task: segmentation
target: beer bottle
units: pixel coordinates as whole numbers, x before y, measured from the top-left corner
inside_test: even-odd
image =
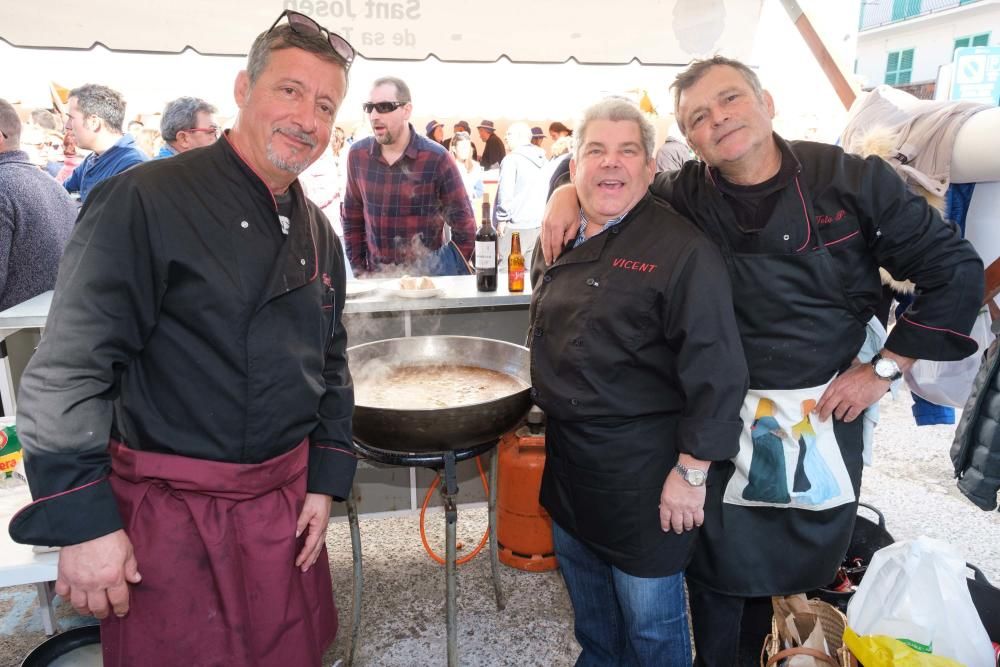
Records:
[[[484,193],[482,208],[482,218],[481,225],[475,236],[475,259],[474,263],[476,274],[477,289],[481,292],[491,292],[497,290],[497,272],[498,238],[491,222],[489,195]]]
[[[508,258],[508,291],[512,293],[523,292],[524,288],[525,259],[521,251],[519,232],[514,231],[512,234],[510,254]]]

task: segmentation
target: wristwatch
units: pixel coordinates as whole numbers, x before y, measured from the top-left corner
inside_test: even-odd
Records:
[[[880,379],[889,380],[890,382],[895,381],[901,378],[902,374],[897,363],[892,359],[884,357],[880,354],[876,354],[870,361],[875,373]]]
[[[707,473],[701,469],[689,468],[679,463],[677,463],[674,468],[686,482],[692,486],[699,487],[705,485],[707,478]]]

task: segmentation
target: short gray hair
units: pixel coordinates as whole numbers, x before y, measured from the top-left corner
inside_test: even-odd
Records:
[[[181,97],[167,103],[162,114],[160,124],[160,133],[165,142],[176,142],[178,132],[194,128],[197,123],[197,114],[201,112],[212,114],[217,113],[217,108],[202,99],[193,97]]]
[[[393,85],[397,92],[397,101],[405,104],[412,102],[411,92],[409,86],[401,79],[397,77],[388,76],[376,79],[372,85],[372,89],[384,85]]]
[[[11,104],[4,99],[0,98],[0,129],[7,138],[5,143],[8,149],[12,147],[17,148],[20,144],[20,139],[22,123],[17,112]]]
[[[95,84],[86,84],[70,91],[68,98],[76,98],[78,107],[85,117],[95,116],[99,118],[112,130],[117,133],[122,132],[126,106],[126,102],[122,94],[106,86]]]
[[[340,66],[347,78],[349,70],[347,62],[333,48],[326,37],[319,32],[313,33],[303,33],[293,30],[290,25],[284,24],[262,33],[254,41],[249,52],[246,71],[247,70],[251,88],[268,65],[271,53],[284,49],[297,48],[313,54],[326,61]]]
[[[573,155],[574,159],[579,159],[579,155],[586,139],[586,135],[589,124],[594,120],[623,121],[631,121],[636,123],[640,131],[641,143],[647,159],[653,158],[655,147],[655,129],[652,123],[636,105],[625,98],[614,96],[603,99],[587,108],[578,122],[573,136],[575,140]]]
[[[692,61],[688,68],[677,76],[670,88],[674,90],[674,104],[675,116],[679,129],[684,133],[683,121],[679,113],[679,103],[682,92],[692,87],[714,67],[723,66],[729,67],[739,72],[753,91],[758,100],[763,100],[763,88],[757,74],[748,66],[740,61],[719,55],[710,58]]]

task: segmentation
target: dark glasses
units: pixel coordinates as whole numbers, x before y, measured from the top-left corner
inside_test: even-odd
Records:
[[[391,101],[385,101],[383,102],[366,102],[362,104],[363,111],[367,114],[377,111],[382,114],[387,114],[405,105],[407,102]]]
[[[309,17],[296,11],[285,9],[267,31],[269,33],[275,28],[282,19],[287,17],[290,28],[299,34],[310,35],[318,34],[325,36],[333,51],[344,59],[347,68],[349,69],[356,55],[355,49],[341,36],[328,30]]]

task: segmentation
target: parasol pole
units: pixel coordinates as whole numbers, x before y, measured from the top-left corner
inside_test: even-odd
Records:
[[[846,109],[849,109],[857,97],[855,91],[813,27],[810,21],[796,0],[780,0],[783,7],[816,59]]]

